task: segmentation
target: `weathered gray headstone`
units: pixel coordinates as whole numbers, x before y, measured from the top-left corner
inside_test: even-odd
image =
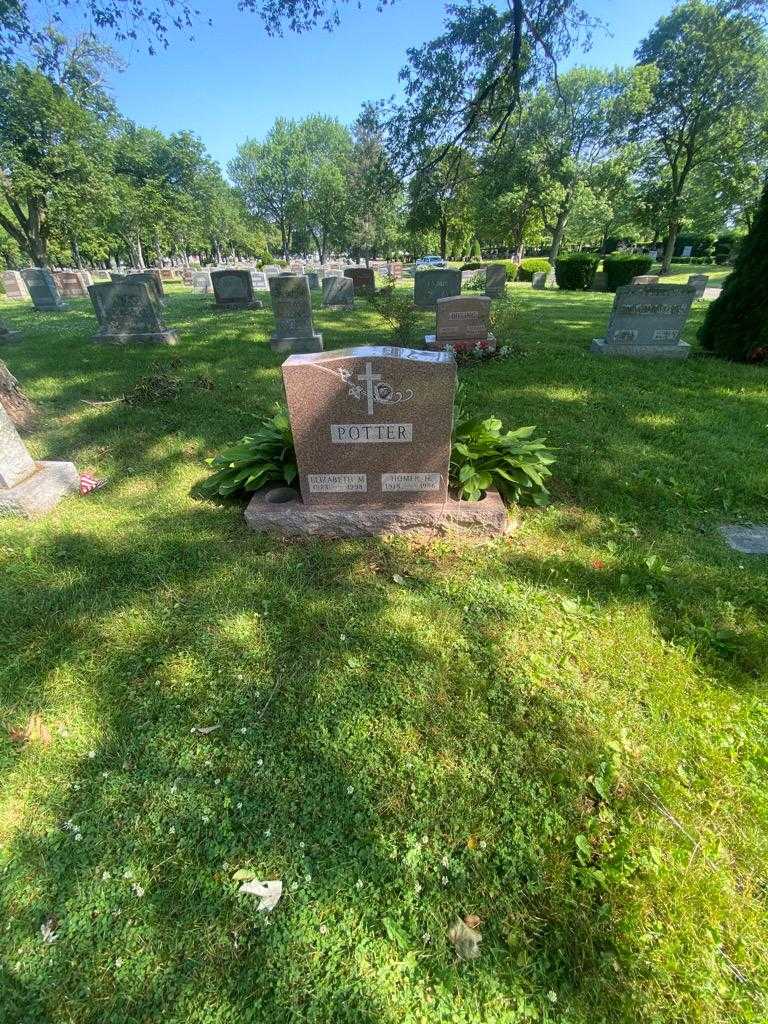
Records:
[[[10,328],[4,321],[0,320],[0,345],[8,343],[12,343],[21,341],[21,333],[10,329]]]
[[[211,273],[208,271],[196,271],[192,273],[191,284],[194,292],[199,293],[206,294],[212,291]]]
[[[64,298],[75,298],[87,296],[87,284],[91,284],[90,280],[86,283],[84,276],[81,272],[75,271],[54,271],[52,274],[60,295]]]
[[[687,245],[682,248],[681,257],[684,258],[690,258],[693,251],[693,246]]]
[[[709,278],[708,275],[698,274],[688,276],[688,284],[695,288],[695,298],[700,299],[704,297]]]
[[[344,270],[344,275],[352,280],[356,296],[369,296],[373,294],[375,290],[375,273],[372,267],[351,267]]]
[[[440,349],[450,348],[455,351],[470,351],[477,348],[493,351],[496,346],[495,337],[487,330],[491,308],[491,298],[487,296],[456,296],[437,300],[436,334],[425,336],[425,342],[429,348]]]
[[[626,285],[617,289],[605,339],[594,340],[590,350],[599,355],[685,359],[690,351],[690,346],[679,340],[696,292],[690,285],[658,285]]]
[[[269,285],[272,308],[275,320],[274,332],[269,343],[272,350],[278,352],[316,353],[323,350],[322,335],[314,331],[310,291],[305,275],[281,275],[269,278]]]
[[[128,275],[124,280],[140,283],[146,283],[150,288],[161,307],[165,304],[165,292],[159,270],[154,268],[150,268],[144,271],[135,272]]]
[[[276,276],[280,273],[280,267],[276,265],[270,265],[272,264],[264,266],[263,270],[267,277]]]
[[[41,311],[57,311],[67,309],[69,305],[62,301],[51,272],[44,268],[31,268],[22,271],[22,276],[34,305],[35,309]]]
[[[150,282],[133,278],[109,284],[89,286],[89,291],[100,327],[93,339],[98,342],[112,344],[126,344],[130,343],[175,345],[178,339],[176,333],[166,327],[162,320],[160,304]]]
[[[418,271],[414,278],[414,303],[418,309],[435,309],[437,300],[443,298],[459,295],[461,290],[461,271],[457,269],[428,269]]]
[[[253,269],[250,271],[254,290],[261,291],[268,291],[268,280],[267,275],[262,271]]]
[[[539,290],[551,289],[555,286],[556,282],[554,271],[540,271],[532,273],[532,288]]]
[[[262,303],[255,296],[253,283],[250,270],[232,269],[219,270],[211,272],[211,280],[215,296],[215,302],[216,308],[233,310],[238,309],[262,309]]]
[[[401,279],[403,274],[403,264],[399,261],[393,261],[388,264],[388,272],[390,279],[397,280]]]
[[[499,298],[504,296],[506,288],[506,267],[502,264],[489,264],[486,268],[486,272],[485,295],[491,298]]]
[[[599,271],[595,273],[590,291],[595,292],[607,292],[607,273],[604,271]]]
[[[3,272],[3,283],[6,294],[8,298],[16,300],[26,300],[30,298],[29,292],[22,276],[21,272],[13,270]]]
[[[75,466],[66,462],[35,462],[28,453],[2,403],[0,403],[0,515],[34,516],[44,514],[54,507],[64,495],[79,490],[79,475]]]
[[[323,305],[327,307],[337,307],[354,308],[354,285],[352,279],[340,275],[324,277],[322,282],[323,294]]]
[[[310,289],[315,290],[320,288],[321,284],[321,279],[319,273],[316,271],[308,271],[306,275]]]

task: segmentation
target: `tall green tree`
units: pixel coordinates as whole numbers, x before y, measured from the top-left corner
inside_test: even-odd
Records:
[[[438,232],[440,257],[446,259],[449,231],[464,234],[471,228],[473,215],[471,185],[477,167],[467,150],[451,150],[437,163],[430,156],[424,165],[410,180],[408,185],[409,203],[408,226],[410,230],[420,231],[434,229]]]
[[[661,272],[668,273],[677,237],[685,215],[691,182],[698,169],[718,161],[725,152],[737,160],[764,115],[766,99],[766,38],[759,21],[731,5],[706,3],[701,0],[687,0],[660,19],[634,53],[639,64],[655,66],[657,77],[650,104],[637,120],[638,136],[650,145],[649,167],[663,197],[666,239]]]
[[[331,248],[346,247],[351,213],[351,196],[349,184],[352,150],[352,140],[349,130],[334,119],[317,115],[306,118],[297,125],[306,172],[300,186],[301,205],[300,222],[311,238],[320,260],[324,261]]]
[[[273,224],[279,233],[283,258],[287,260],[290,250],[292,232],[302,217],[302,190],[309,168],[306,140],[294,121],[278,118],[262,143],[249,139],[239,146],[235,157],[228,166],[230,175],[249,212],[267,223]]]
[[[405,244],[404,233],[406,210],[403,184],[393,167],[386,148],[386,136],[380,109],[372,104],[366,103],[352,128],[353,150],[349,167],[348,183],[350,206],[350,238],[352,254],[369,259],[395,251]]]

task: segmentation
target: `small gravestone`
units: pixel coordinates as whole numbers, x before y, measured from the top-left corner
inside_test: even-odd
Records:
[[[12,343],[21,341],[21,336],[20,332],[11,330],[4,321],[0,320],[0,345],[8,343]]]
[[[695,298],[700,299],[704,297],[709,278],[708,275],[697,274],[688,276],[688,284],[695,289]]]
[[[390,279],[395,280],[401,279],[403,275],[403,264],[399,261],[393,261],[388,264],[388,271]]]
[[[375,273],[373,269],[369,267],[351,267],[344,270],[344,275],[353,281],[355,295],[368,296],[373,295],[375,291]]]
[[[506,283],[507,279],[505,266],[502,264],[489,264],[486,268],[486,272],[485,295],[491,298],[499,298],[504,296],[506,288]]]
[[[207,294],[212,291],[211,274],[207,271],[196,271],[192,273],[191,284],[194,293]]]
[[[175,345],[178,339],[176,333],[168,329],[162,321],[160,304],[151,284],[147,280],[138,281],[133,277],[122,281],[89,287],[89,291],[100,328],[94,338],[97,342],[111,344],[126,344],[130,343]]]
[[[265,274],[267,277],[276,276],[279,274],[281,268],[276,265],[266,265],[263,269]]]
[[[469,351],[476,349],[493,351],[496,347],[496,341],[493,334],[489,333],[488,325],[491,308],[491,298],[478,296],[456,296],[437,300],[436,334],[425,336],[425,342],[429,348],[443,350],[447,348],[454,351]]]
[[[605,339],[593,340],[591,352],[608,356],[630,356],[640,358],[662,358],[685,359],[690,351],[690,346],[679,339],[686,321],[696,292],[690,285],[657,285],[625,285],[617,289]]]
[[[44,514],[52,509],[63,496],[79,490],[79,475],[75,466],[67,462],[35,462],[28,453],[2,403],[0,403],[0,515],[36,516]]]
[[[693,250],[693,246],[687,245],[682,248],[681,257],[686,259],[691,257]]]
[[[255,297],[252,278],[249,270],[234,269],[216,270],[211,273],[211,280],[215,298],[215,308],[220,309],[232,310],[243,309],[262,309],[262,302]]]
[[[20,271],[11,270],[3,273],[2,278],[5,291],[8,298],[15,300],[28,300],[30,295]]]
[[[333,307],[354,308],[354,284],[350,278],[339,275],[324,277],[322,282],[323,296],[323,305],[327,307]]]
[[[743,554],[754,555],[768,555],[768,526],[754,526],[724,525],[719,528],[730,548]]]
[[[268,279],[265,273],[259,270],[250,270],[254,290],[261,291],[268,291]]]
[[[65,298],[78,298],[87,296],[87,285],[81,273],[74,271],[57,271],[52,273],[55,282],[60,295]]]
[[[311,297],[306,277],[293,274],[281,274],[269,279],[269,285],[272,308],[275,320],[274,332],[269,342],[271,349],[277,352],[287,352],[310,353],[323,351],[322,335],[314,330],[312,315]]]
[[[542,271],[532,273],[532,288],[538,290],[544,290],[554,288],[556,281],[554,271],[543,272]]]
[[[438,299],[460,295],[461,288],[461,271],[457,269],[432,269],[428,270],[420,270],[415,274],[414,283],[414,303],[417,308],[434,310]]]
[[[456,368],[452,354],[440,352],[426,352],[394,347],[361,347],[314,354],[290,356],[283,365],[283,378],[297,461],[300,496],[283,488],[253,496],[245,515],[251,529],[336,537],[382,534],[456,524],[490,533],[503,533],[507,516],[497,493],[491,491],[481,503],[457,502],[448,495],[448,484]]]
[[[631,279],[631,285],[643,285],[658,284],[660,279],[659,275],[646,274],[648,275],[637,275]]]
[[[50,271],[44,268],[32,268],[22,271],[22,276],[34,305],[35,309],[39,311],[60,311],[68,308],[67,303],[63,302],[60,296],[53,277]]]
[[[604,271],[599,271],[595,273],[590,291],[595,292],[607,292],[607,273]]]
[[[321,280],[320,276],[318,272],[313,270],[314,271],[308,271],[306,275],[310,289],[315,290],[319,289],[321,285]]]
[[[324,273],[324,277],[342,277],[343,273],[340,269],[336,268],[328,268]]]

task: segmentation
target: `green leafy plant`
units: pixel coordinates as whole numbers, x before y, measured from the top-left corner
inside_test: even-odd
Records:
[[[450,484],[461,500],[479,501],[488,489],[495,488],[510,503],[527,503],[542,507],[549,503],[549,493],[543,482],[552,475],[549,467],[557,460],[543,439],[533,437],[536,427],[532,426],[504,432],[502,421],[496,418],[462,418],[459,410],[453,431],[450,471]]]
[[[375,293],[371,298],[371,303],[378,313],[387,323],[391,329],[395,342],[408,346],[412,343],[419,320],[418,312],[409,293],[391,286],[386,286]]]
[[[226,497],[242,492],[254,492],[271,481],[291,485],[297,476],[295,452],[289,419],[285,408],[279,405],[272,417],[265,417],[259,421],[254,432],[207,461],[217,472],[195,487],[195,494],[205,498]]]
[[[533,274],[539,272],[550,273],[552,269],[552,265],[548,259],[532,257],[521,261],[517,270],[517,279],[522,282],[531,282],[533,279]]]

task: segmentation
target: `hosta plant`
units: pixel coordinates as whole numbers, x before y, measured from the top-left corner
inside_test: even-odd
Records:
[[[461,500],[479,501],[489,489],[495,488],[508,503],[526,503],[544,507],[549,501],[549,494],[544,481],[552,475],[549,467],[557,460],[543,439],[533,437],[536,428],[532,426],[504,432],[502,421],[496,418],[463,418],[459,416],[455,422],[452,443],[450,474],[451,486]]]
[[[274,414],[259,421],[254,432],[207,461],[217,472],[197,486],[196,493],[205,498],[227,497],[239,492],[253,492],[270,482],[291,485],[297,475],[297,468],[293,440],[287,413],[281,406]]]

